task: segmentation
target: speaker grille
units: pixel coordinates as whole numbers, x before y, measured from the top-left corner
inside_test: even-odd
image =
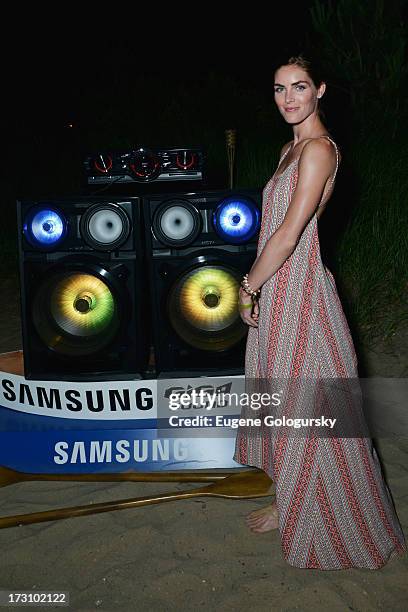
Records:
[[[104,348],[116,334],[119,324],[117,299],[107,284],[96,275],[76,272],[67,273],[60,275],[54,275],[44,280],[38,289],[33,301],[32,312],[34,325],[39,335],[48,348],[65,355],[75,356],[90,355]]]
[[[93,248],[99,250],[112,250],[118,248],[127,240],[131,228],[129,219],[124,209],[116,204],[110,203],[98,204],[89,208],[82,216],[81,221],[81,231],[84,241]]]
[[[259,210],[253,201],[249,198],[238,196],[232,196],[224,199],[220,202],[213,214],[213,221],[215,229],[220,238],[231,244],[242,244],[249,241],[255,235],[259,228],[260,224],[260,214]]]
[[[245,328],[239,316],[238,305],[239,276],[237,271],[220,265],[218,266],[205,266],[188,271],[177,280],[169,292],[168,305],[168,314],[171,324],[178,335],[189,345],[202,350],[211,351],[225,351],[240,341],[246,332]]]
[[[192,243],[200,233],[202,228],[201,217],[199,212],[191,203],[180,200],[176,200],[165,203],[159,207],[154,216],[153,221],[153,229],[157,238],[164,244],[168,246],[182,247]]]
[[[46,206],[44,207],[35,207],[30,210],[25,217],[23,225],[23,231],[26,238],[31,245],[41,250],[48,250],[57,248],[65,238],[67,230],[67,221],[64,215],[56,209],[51,207]]]

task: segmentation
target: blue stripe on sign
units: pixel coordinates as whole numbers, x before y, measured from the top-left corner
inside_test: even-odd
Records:
[[[50,431],[0,432],[0,465],[23,472],[34,473],[85,473],[138,471],[149,472],[184,470],[243,468],[232,459],[235,448],[235,435],[227,438],[159,438],[156,429],[114,429],[108,430],[100,429],[88,430],[72,430]]]

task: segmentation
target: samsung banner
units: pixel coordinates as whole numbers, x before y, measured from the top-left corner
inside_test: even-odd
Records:
[[[346,438],[408,436],[408,413],[406,409],[408,379],[351,379],[347,378],[289,379],[247,379],[243,376],[91,382],[41,381],[26,380],[22,375],[0,372],[0,464],[22,472],[75,473],[133,471],[162,471],[243,468],[233,460],[237,427],[245,427],[245,434],[268,443],[271,436],[280,435],[309,437],[314,436]]]
[[[167,430],[160,416],[169,404],[169,398],[200,393],[205,389],[213,394],[222,389],[234,390],[234,386],[242,385],[243,377],[233,376],[229,379],[214,377],[210,378],[143,380],[93,382],[39,381],[27,380],[22,376],[0,371],[0,464],[23,472],[44,473],[79,473],[133,471],[162,471],[241,468],[233,459],[236,431],[227,427],[223,428],[223,435],[211,437],[204,421],[196,420],[198,427],[178,428],[177,436]],[[179,410],[186,416],[197,417],[206,413],[206,405],[182,402]],[[236,415],[236,408],[213,406],[213,414]]]

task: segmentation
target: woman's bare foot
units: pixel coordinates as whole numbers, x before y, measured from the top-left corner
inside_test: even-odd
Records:
[[[276,505],[276,502],[258,510],[251,512],[246,518],[246,522],[251,531],[258,533],[266,532],[278,528],[279,524],[278,517],[278,513]]]

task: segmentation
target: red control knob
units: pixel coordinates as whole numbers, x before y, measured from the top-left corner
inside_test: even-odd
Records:
[[[101,154],[93,159],[93,166],[96,171],[102,174],[108,174],[112,168],[113,162],[111,155]]]
[[[192,152],[186,151],[181,151],[177,153],[176,160],[176,164],[178,168],[185,170],[190,169],[195,166],[197,159],[196,154]]]
[[[155,179],[160,174],[161,168],[161,162],[158,156],[148,149],[141,148],[135,151],[134,151],[129,163],[129,167],[135,179],[141,181],[150,181]]]

